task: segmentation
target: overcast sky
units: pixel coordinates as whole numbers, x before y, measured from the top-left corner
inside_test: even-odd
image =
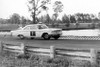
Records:
[[[74,14],[79,12],[80,13],[87,13],[91,14],[91,13],[95,14],[99,14],[97,13],[100,12],[100,0],[61,0],[64,5],[64,13],[69,14]],[[0,0],[0,18],[9,18],[9,16],[10,16],[14,13],[18,13],[19,15],[24,16],[27,18],[30,17],[29,12],[28,14],[28,9],[26,4],[27,2],[27,0]],[[52,13],[50,10],[49,13]]]

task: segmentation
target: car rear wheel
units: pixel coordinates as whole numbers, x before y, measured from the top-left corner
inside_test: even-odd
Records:
[[[42,37],[46,40],[49,40],[50,38],[50,36],[46,33],[45,35],[44,33]]]
[[[54,39],[57,40],[59,40],[57,39],[61,36],[54,36]]]
[[[17,36],[21,39],[22,39],[26,38],[22,35],[19,35]]]
[[[34,39],[34,37],[31,37],[31,39]]]

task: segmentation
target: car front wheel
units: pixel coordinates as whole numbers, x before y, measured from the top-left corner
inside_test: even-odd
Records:
[[[26,38],[22,35],[19,35],[17,36],[21,39],[22,39]]]

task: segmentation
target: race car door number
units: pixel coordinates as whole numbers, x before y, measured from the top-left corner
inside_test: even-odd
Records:
[[[36,32],[34,31],[30,31],[30,36],[36,36]]]

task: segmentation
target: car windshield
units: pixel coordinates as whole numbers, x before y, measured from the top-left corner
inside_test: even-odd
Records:
[[[49,28],[45,25],[39,25],[39,29],[46,29]]]
[[[18,30],[20,30],[24,27],[19,27]]]

